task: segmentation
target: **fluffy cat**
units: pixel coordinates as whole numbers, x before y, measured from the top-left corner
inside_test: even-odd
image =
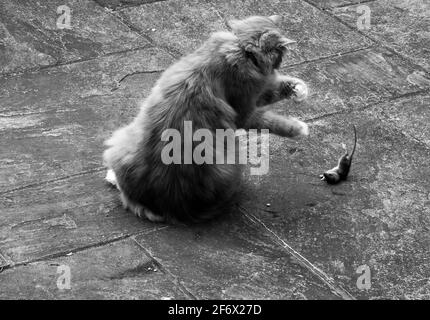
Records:
[[[308,135],[308,125],[296,119],[283,117],[267,110],[264,106],[286,98],[300,101],[306,98],[308,91],[306,84],[302,80],[277,73],[290,40],[281,35],[277,27],[280,16],[265,17],[255,16],[241,20],[235,20],[229,23],[232,32],[215,32],[199,49],[176,62],[163,73],[148,96],[142,103],[137,117],[128,125],[116,131],[106,143],[108,148],[104,153],[104,162],[108,169],[107,180],[116,185],[120,191],[123,204],[140,217],[145,217],[152,221],[181,221],[198,222],[228,211],[235,201],[241,175],[239,166],[228,164],[163,164],[160,153],[167,142],[161,140],[163,130],[170,129],[184,130],[184,121],[192,121],[193,131],[205,127],[213,132],[217,129],[269,129],[271,133],[290,138]]]

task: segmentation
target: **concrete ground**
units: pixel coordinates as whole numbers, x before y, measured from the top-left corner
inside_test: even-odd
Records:
[[[430,108],[430,2],[422,0],[385,0],[363,1],[364,9],[354,0],[272,0],[268,1],[192,0],[152,1],[148,0],[53,0],[45,1],[1,0],[0,5],[0,267],[0,298],[63,299],[75,298],[154,299],[430,299]],[[282,71],[306,80],[312,89],[309,99],[301,104],[284,101],[273,106],[276,111],[305,119],[312,129],[309,139],[297,142],[274,136],[270,138],[270,171],[266,176],[252,176],[245,170],[244,200],[233,214],[208,224],[191,227],[176,227],[141,221],[121,208],[117,192],[103,181],[104,171],[101,161],[103,142],[115,128],[128,122],[136,113],[138,100],[146,96],[161,72],[180,56],[196,48],[212,31],[225,29],[227,19],[253,15],[281,14],[284,18],[282,28],[288,37],[298,41],[284,61]],[[319,180],[318,175],[333,166],[343,151],[341,143],[352,144],[352,123],[357,126],[359,140],[350,178],[340,185],[330,186]],[[56,25],[61,4],[71,8],[71,29],[58,29]],[[370,28],[359,28],[363,12],[370,8]],[[69,290],[67,278],[69,269],[71,277]]]

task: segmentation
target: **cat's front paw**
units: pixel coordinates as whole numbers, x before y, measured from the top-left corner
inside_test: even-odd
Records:
[[[304,122],[294,118],[287,119],[288,123],[288,124],[285,128],[285,136],[288,137],[295,139],[303,138],[308,136],[309,134],[309,129],[308,125]]]
[[[308,125],[304,122],[300,121],[298,121],[298,137],[305,137],[309,136],[309,129]]]
[[[294,101],[299,102],[303,101],[304,100],[308,97],[309,91],[308,86],[303,82],[299,82],[294,86],[293,91],[293,95],[292,97]]]

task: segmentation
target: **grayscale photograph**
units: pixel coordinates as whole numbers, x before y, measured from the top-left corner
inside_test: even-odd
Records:
[[[430,0],[4,0],[0,0],[0,300],[141,300],[159,305],[154,310],[168,316],[187,315],[191,317],[240,315],[267,316],[269,300],[305,300],[430,300]]]

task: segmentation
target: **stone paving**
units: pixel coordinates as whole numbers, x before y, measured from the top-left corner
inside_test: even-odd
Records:
[[[0,272],[0,299],[59,299],[430,299],[430,108],[430,2],[423,0],[378,0],[370,1],[348,0],[204,0],[52,0],[44,1],[0,0]],[[284,60],[281,71],[304,79],[311,86],[310,98],[299,105],[286,100],[272,106],[275,111],[300,117],[310,124],[310,138],[297,142],[275,136],[270,136],[270,169],[267,175],[253,176],[245,169],[244,198],[234,213],[206,224],[189,227],[156,224],[139,220],[121,207],[117,191],[105,184],[102,162],[103,142],[118,127],[126,123],[136,114],[138,101],[146,96],[162,72],[176,59],[198,47],[214,30],[225,30],[228,19],[256,15],[283,15],[282,31],[297,43]],[[342,143],[352,143],[352,124],[356,125],[358,133],[357,151],[349,179],[340,185],[330,186],[320,181],[318,175],[333,166],[342,152]],[[58,29],[59,7],[65,5],[71,9],[70,29]],[[57,283],[64,266],[71,272],[70,289],[59,289]],[[369,10],[370,24],[367,29],[358,27],[364,11]]]

